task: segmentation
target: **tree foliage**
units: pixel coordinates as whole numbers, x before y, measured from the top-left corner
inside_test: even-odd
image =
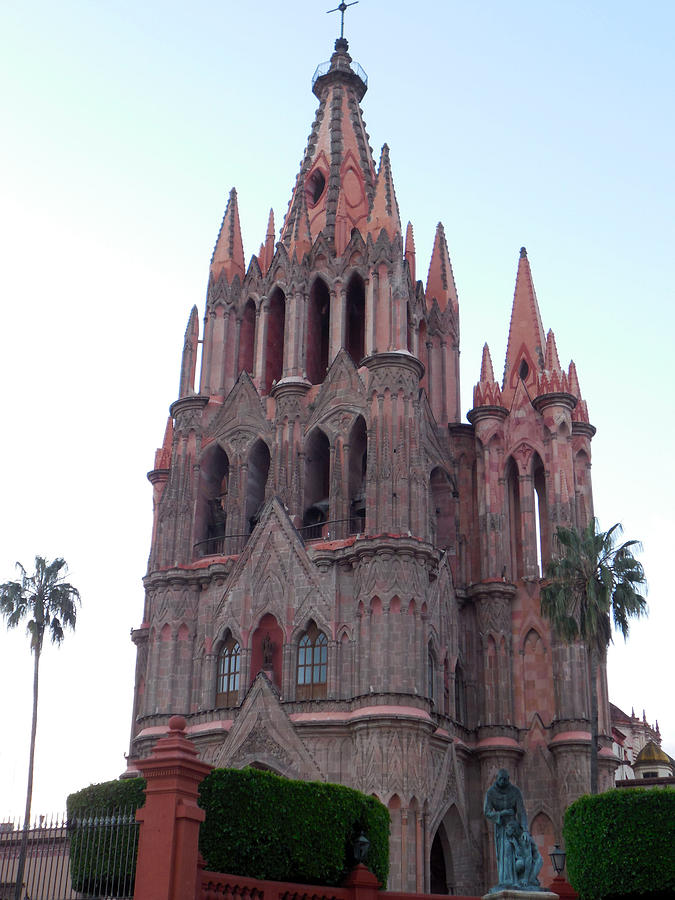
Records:
[[[674,896],[675,889],[675,788],[631,788],[614,790],[595,796],[585,796],[572,803],[566,812],[563,833],[567,856],[568,880],[583,900],[597,900],[627,896],[650,898]]]
[[[20,581],[10,581],[0,585],[0,611],[6,620],[8,629],[27,619],[27,631],[31,639],[31,650],[39,654],[42,649],[45,632],[49,635],[53,643],[60,644],[64,637],[64,628],[74,629],[76,624],[77,604],[80,600],[79,591],[64,579],[68,569],[64,559],[58,558],[49,563],[42,556],[35,556],[35,572],[30,576],[20,562],[16,563],[21,575]]]
[[[558,527],[555,542],[557,551],[546,567],[546,581],[541,592],[541,613],[551,621],[563,640],[570,642],[579,639],[588,647],[603,652],[612,640],[612,618],[615,627],[626,639],[629,629],[629,619],[647,613],[646,600],[641,592],[645,589],[646,581],[642,564],[633,556],[633,551],[641,549],[639,542],[632,540],[616,545],[617,538],[623,533],[619,522],[606,532],[600,531],[597,520],[593,518],[584,529]]]
[[[49,635],[53,643],[60,644],[64,637],[64,628],[75,629],[77,608],[80,598],[79,591],[64,579],[68,570],[65,561],[61,557],[49,562],[44,557],[35,556],[35,572],[30,576],[20,562],[16,564],[21,576],[20,581],[10,581],[0,585],[0,612],[5,619],[8,628],[13,628],[27,619],[27,630],[34,659],[33,682],[33,703],[24,825],[16,877],[15,898],[20,900],[22,889],[31,811],[39,686],[39,665],[45,634]]]
[[[641,592],[647,588],[643,565],[633,556],[633,550],[640,548],[639,542],[632,540],[616,545],[623,528],[617,523],[606,532],[600,531],[597,520],[593,518],[584,529],[558,527],[555,540],[556,551],[546,567],[546,580],[540,591],[541,614],[550,621],[556,634],[567,643],[582,641],[587,648],[590,666],[591,722],[591,760],[590,771],[591,793],[598,793],[598,715],[597,670],[599,660],[603,659],[612,637],[612,621],[626,640],[629,628],[629,619],[646,614],[646,600]]]

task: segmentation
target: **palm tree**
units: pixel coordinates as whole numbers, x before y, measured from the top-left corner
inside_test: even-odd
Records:
[[[20,581],[11,581],[0,585],[0,611],[6,620],[8,629],[16,626],[27,618],[27,629],[34,658],[32,722],[24,825],[15,890],[15,900],[20,900],[25,864],[32,796],[34,757],[37,721],[39,665],[45,634],[49,634],[53,643],[60,644],[63,640],[65,627],[76,628],[76,605],[80,600],[79,590],[64,580],[68,570],[65,561],[60,557],[48,563],[42,556],[35,556],[35,574],[29,575],[20,563],[16,563],[21,575]]]
[[[627,638],[630,618],[647,614],[646,600],[641,591],[646,594],[646,577],[642,566],[631,551],[641,549],[639,542],[632,539],[617,546],[617,538],[622,534],[622,527],[618,522],[606,532],[600,531],[597,519],[592,519],[584,529],[558,527],[555,542],[558,553],[547,565],[545,581],[541,591],[541,612],[564,642],[569,643],[579,640],[587,647],[590,665],[591,723],[591,793],[598,793],[598,714],[597,671],[599,661],[604,658],[612,636],[612,623]]]

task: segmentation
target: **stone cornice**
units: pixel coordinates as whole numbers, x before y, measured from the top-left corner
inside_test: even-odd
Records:
[[[588,439],[592,439],[597,430],[592,424],[585,422],[572,421],[572,435],[579,435],[587,437]]]
[[[577,398],[573,395],[567,392],[552,392],[537,396],[533,399],[532,404],[537,412],[542,412],[547,408],[551,406],[561,406],[571,410],[577,405]]]
[[[517,589],[515,584],[499,580],[486,581],[470,585],[466,592],[469,599],[476,601],[489,600],[496,598],[511,599],[515,596]]]
[[[173,402],[170,407],[170,415],[175,418],[187,411],[194,410],[201,411],[209,402],[209,396],[200,394],[196,394],[181,398]]]
[[[372,371],[376,371],[383,368],[403,368],[412,372],[417,378],[421,378],[424,373],[424,367],[423,363],[408,351],[403,350],[399,351],[391,351],[376,353],[361,360],[360,364]]]
[[[485,406],[475,407],[467,412],[467,417],[470,423],[475,426],[477,423],[486,419],[497,419],[503,421],[509,416],[509,410],[500,406],[489,405]]]

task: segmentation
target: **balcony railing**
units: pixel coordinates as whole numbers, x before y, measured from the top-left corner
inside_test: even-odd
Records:
[[[225,535],[214,537],[210,537],[195,544],[194,547],[194,555],[198,558],[203,558],[209,556],[234,556],[240,554],[250,537],[250,533],[245,534]]]
[[[335,519],[304,526],[297,529],[304,543],[311,542],[338,540],[352,535],[363,533],[365,529],[365,518],[353,516],[351,518]],[[237,534],[212,537],[202,540],[194,545],[194,556],[199,559],[211,556],[236,556],[242,552],[251,535],[247,534]]]

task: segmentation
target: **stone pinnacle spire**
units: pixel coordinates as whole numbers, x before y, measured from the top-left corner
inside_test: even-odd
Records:
[[[445,309],[450,301],[456,312],[458,308],[458,298],[448,248],[442,223],[438,222],[428,275],[426,290],[427,301],[431,302],[436,299],[441,310]]]
[[[410,272],[411,279],[414,287],[416,280],[416,254],[414,236],[412,224],[408,222],[406,230],[405,247],[405,259],[407,260]]]
[[[218,279],[223,271],[228,282],[232,282],[237,274],[242,281],[245,273],[244,254],[236,190],[232,187],[211,261],[211,273],[214,279]]]
[[[532,396],[537,394],[538,375],[544,368],[544,359],[545,341],[542,323],[526,249],[521,247],[511,317],[502,390],[502,394],[507,405],[511,402],[518,383],[521,379]]]
[[[367,229],[375,241],[383,228],[391,239],[401,231],[400,215],[394,187],[389,156],[389,146],[385,143],[382,148],[379,167],[376,182],[375,194],[368,219]]]

